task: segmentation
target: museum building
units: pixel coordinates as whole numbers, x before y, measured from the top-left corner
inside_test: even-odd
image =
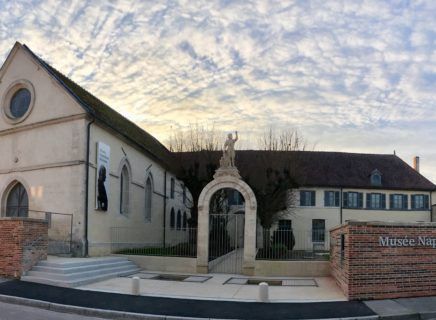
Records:
[[[193,198],[181,178],[184,172],[197,167],[201,179],[212,179],[208,176],[210,167],[218,168],[221,152],[172,153],[153,137],[45,62],[26,46],[16,42],[0,70],[0,98],[2,115],[0,119],[0,193],[2,216],[27,216],[47,219],[52,227],[50,237],[59,240],[52,252],[61,252],[64,242],[75,255],[103,255],[111,252],[114,245],[119,245],[120,238],[113,244],[113,231],[124,229],[128,230],[126,242],[134,240],[139,243],[171,243],[185,237]],[[237,151],[236,164],[242,178],[254,190],[261,190],[268,182],[271,172],[288,170],[295,181],[292,199],[272,227],[304,231],[302,243],[329,249],[328,230],[349,220],[397,221],[401,222],[434,221],[431,209],[434,184],[419,173],[418,158],[414,169],[395,155],[300,151],[247,151]],[[256,239],[262,243],[262,225],[258,220]]]

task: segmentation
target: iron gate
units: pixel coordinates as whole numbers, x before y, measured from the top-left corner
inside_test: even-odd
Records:
[[[244,214],[210,214],[209,223],[209,272],[214,273],[225,273],[240,274],[242,271],[243,258],[244,252],[244,232],[245,218]]]

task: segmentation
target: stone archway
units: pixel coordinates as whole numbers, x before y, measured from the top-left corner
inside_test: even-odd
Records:
[[[207,184],[200,194],[198,204],[198,225],[197,248],[197,273],[208,273],[209,243],[209,218],[210,202],[213,195],[219,190],[227,188],[236,190],[240,192],[244,198],[245,204],[244,248],[242,273],[246,275],[254,275],[256,247],[256,226],[257,204],[255,196],[251,188],[232,170],[215,176],[214,180]]]

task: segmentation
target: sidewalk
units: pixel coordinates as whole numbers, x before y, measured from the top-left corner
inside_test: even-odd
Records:
[[[61,305],[68,305],[69,307],[64,306],[64,312],[78,313],[95,316],[117,318],[141,318],[132,315],[131,313],[147,315],[141,319],[166,319],[170,316],[178,318],[187,317],[191,318],[238,319],[256,319],[263,320],[276,319],[326,319],[370,317],[365,319],[377,319],[376,314],[362,302],[350,302],[346,301],[326,302],[292,303],[268,303],[221,301],[167,298],[159,297],[136,296],[123,294],[81,290],[51,286],[15,280],[0,283],[0,295],[26,298],[7,302],[22,303],[32,300],[38,300],[42,308],[55,309],[59,310]],[[82,310],[84,308],[91,308],[93,312]],[[110,315],[110,311],[117,311],[116,315]],[[130,313],[129,316],[119,314],[121,313]],[[157,318],[150,315],[157,315]],[[100,309],[100,313],[95,310]]]

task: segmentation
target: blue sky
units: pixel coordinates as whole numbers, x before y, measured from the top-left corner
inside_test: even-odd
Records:
[[[390,153],[394,151],[410,164],[414,155],[421,156],[422,172],[436,182],[436,1],[357,1],[307,1],[228,0],[214,1],[100,1],[80,0],[58,1],[30,1],[0,0],[0,60],[4,59],[16,40],[26,44],[38,54],[107,103],[164,142],[173,128],[184,128],[193,123],[208,124],[214,122],[216,127],[226,130],[238,129],[241,134],[241,147],[255,146],[256,137],[268,128],[297,128],[319,150],[379,153]]]

